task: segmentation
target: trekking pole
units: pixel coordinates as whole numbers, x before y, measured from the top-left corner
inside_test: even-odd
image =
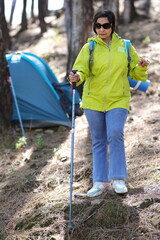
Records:
[[[71,138],[71,148],[70,165],[70,199],[69,216],[69,221],[68,228],[72,228],[73,227],[72,220],[72,193],[73,189],[72,191],[73,185],[73,177],[74,161],[74,137],[75,121],[75,100],[76,86],[76,82],[73,82],[72,85],[73,89],[72,98],[72,121]],[[77,71],[78,70],[73,70],[71,71],[75,74]]]
[[[11,83],[11,88],[15,104],[15,105],[17,112],[20,125],[22,133],[22,136],[26,138],[26,136],[23,126],[21,117],[19,108],[16,96],[14,87],[12,79],[10,74],[9,67],[7,67],[7,69],[10,85]]]

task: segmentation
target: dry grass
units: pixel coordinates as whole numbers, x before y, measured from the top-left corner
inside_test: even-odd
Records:
[[[147,94],[136,92],[132,92],[131,109],[126,126],[125,133],[125,140],[127,161],[129,178],[127,182],[129,189],[129,193],[124,196],[117,196],[111,188],[99,198],[91,199],[86,198],[85,194],[91,183],[91,161],[92,157],[91,148],[91,141],[87,123],[84,116],[76,118],[75,147],[73,195],[73,219],[74,227],[71,229],[67,229],[69,204],[70,149],[71,143],[70,129],[64,127],[56,128],[50,128],[48,133],[47,129],[35,130],[26,130],[28,141],[28,147],[15,150],[15,144],[21,136],[20,131],[9,133],[0,136],[0,152],[1,156],[0,167],[0,239],[5,240],[101,240],[109,239],[110,240],[129,240],[133,239],[146,240],[158,240],[160,233],[160,228],[159,223],[156,219],[160,214],[160,169],[159,165],[160,159],[160,152],[159,148],[160,140],[159,135],[160,113],[160,90],[159,85],[160,81],[159,62],[159,51],[154,49],[154,45],[159,50],[160,44],[158,36],[159,23],[153,31],[151,44],[143,45],[137,37],[136,42],[140,52],[151,59],[151,64],[149,72],[152,82]],[[53,59],[52,54],[61,52],[61,47],[57,39],[53,44],[53,52],[51,51],[45,55],[46,59],[50,60],[49,64],[58,68],[60,60],[62,60],[61,70],[57,70],[57,75],[61,80],[65,74],[65,64],[66,58],[58,53]],[[149,35],[150,23],[154,29],[154,21],[146,20],[139,25],[147,25],[143,32],[139,29],[135,28],[135,23],[131,26],[132,30],[122,27],[122,32],[134,40],[135,34],[145,36]],[[42,38],[39,44],[29,46],[25,44],[26,49],[20,49],[39,53],[43,42],[48,40],[51,33],[50,30],[47,37]],[[41,136],[44,146],[38,142],[38,136]],[[63,41],[66,41],[64,33],[59,37],[63,37]],[[55,33],[53,38],[56,39]]]

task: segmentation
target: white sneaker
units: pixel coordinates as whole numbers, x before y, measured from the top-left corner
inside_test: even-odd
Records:
[[[114,192],[121,194],[129,192],[128,191],[127,186],[126,188],[125,181],[123,180],[114,180],[113,185],[112,183],[113,189],[116,191]]]
[[[92,188],[87,192],[87,196],[89,197],[93,197],[98,196],[104,192],[105,192],[105,191],[109,186],[109,184],[107,183],[99,182],[95,182]]]

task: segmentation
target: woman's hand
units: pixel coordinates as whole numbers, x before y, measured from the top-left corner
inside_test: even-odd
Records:
[[[73,82],[78,82],[80,79],[80,77],[78,73],[75,73],[75,74],[72,72],[70,72],[69,77],[70,81]]]
[[[139,65],[143,67],[148,66],[149,65],[149,61],[143,58],[141,58],[138,64]]]

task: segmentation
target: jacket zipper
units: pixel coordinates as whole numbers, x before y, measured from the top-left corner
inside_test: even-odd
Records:
[[[107,96],[108,86],[107,88],[109,77],[110,79],[110,44],[108,47],[107,45],[109,53],[108,58],[108,71],[106,81],[106,86],[104,94],[104,112],[106,112],[107,106]]]

